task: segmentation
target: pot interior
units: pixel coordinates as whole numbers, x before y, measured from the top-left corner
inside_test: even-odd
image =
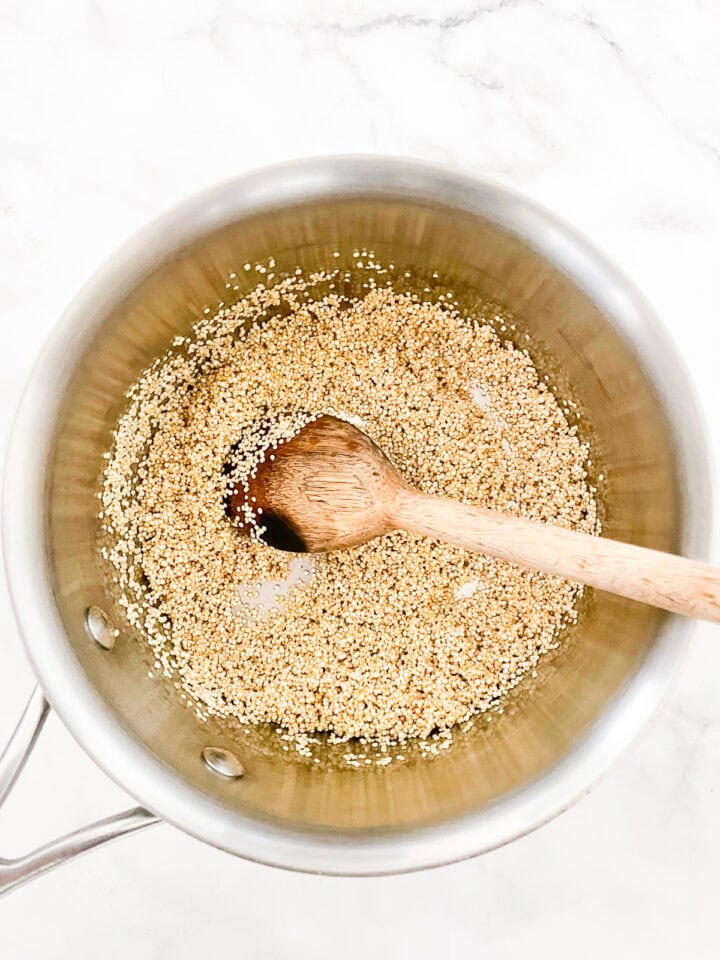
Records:
[[[515,314],[518,339],[529,333],[531,354],[558,394],[578,402],[581,432],[591,440],[595,473],[606,475],[601,494],[606,535],[662,549],[678,548],[681,524],[676,456],[664,412],[643,363],[608,310],[603,313],[577,285],[515,235],[497,225],[494,213],[484,216],[425,199],[387,195],[337,195],[273,205],[245,215],[225,217],[167,234],[162,244],[123,270],[122,253],[112,286],[98,293],[92,316],[83,317],[69,346],[73,369],[59,411],[47,477],[46,537],[56,602],[77,661],[118,721],[149,753],[189,785],[239,817],[268,819],[280,826],[330,828],[340,835],[370,828],[396,829],[444,822],[483,808],[537,779],[582,739],[637,671],[653,645],[662,616],[648,608],[603,594],[587,595],[578,624],[568,632],[559,651],[543,659],[536,673],[505,698],[503,712],[479,718],[467,732],[456,732],[452,748],[423,760],[409,747],[406,762],[362,769],[345,769],[329,747],[316,765],[287,750],[273,730],[199,720],[181,699],[171,680],[147,678],[153,661],[149,650],[128,626],[106,583],[107,572],[97,556],[97,492],[103,461],[127,389],[152,359],[166,350],[175,336],[186,333],[205,308],[227,298],[226,275],[237,271],[240,297],[257,279],[237,267],[274,256],[276,273],[350,263],[354,248],[372,249],[380,260],[409,268],[420,292],[434,271],[470,314],[478,297],[494,300]],[[98,647],[85,632],[85,611],[92,604],[105,609],[121,632],[111,653]],[[235,751],[247,771],[241,780],[226,780],[208,771],[199,756],[207,744]]]

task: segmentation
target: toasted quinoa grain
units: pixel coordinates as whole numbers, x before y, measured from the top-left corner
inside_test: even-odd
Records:
[[[257,450],[258,423],[269,443],[289,438],[313,415],[328,413],[354,418],[418,489],[591,533],[598,531],[596,504],[586,471],[588,449],[524,349],[499,336],[517,328],[511,316],[498,313],[467,318],[455,307],[451,292],[426,302],[383,283],[384,268],[367,252],[352,271],[298,272],[267,287],[264,282],[237,303],[207,314],[135,383],[116,431],[101,486],[102,553],[110,563],[129,622],[143,633],[155,654],[155,668],[174,678],[201,715],[232,716],[244,723],[273,723],[309,757],[313,733],[385,743],[434,734],[429,753],[447,746],[450,727],[489,707],[520,680],[557,641],[560,630],[575,619],[579,586],[458,548],[399,532],[343,553],[299,557],[277,552],[241,534],[225,515],[226,460],[238,441],[248,471]],[[359,269],[371,278],[345,294]]]

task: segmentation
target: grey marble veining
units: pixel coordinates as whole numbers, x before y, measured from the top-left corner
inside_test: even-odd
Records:
[[[293,156],[352,151],[394,153],[441,161],[520,189],[578,225],[631,274],[663,316],[684,356],[712,425],[720,406],[717,260],[720,247],[720,5],[714,0],[364,0],[278,0],[273,4],[211,0],[68,0],[64,3],[6,0],[0,7],[0,323],[4,336],[0,382],[0,439],[4,443],[26,372],[64,303],[100,262],[136,228],[187,194],[237,172]],[[391,955],[433,958],[448,952],[494,957],[718,956],[716,918],[720,836],[720,633],[704,624],[673,694],[633,748],[586,800],[536,834],[483,858],[421,875],[365,881],[295,876],[240,862],[164,827],[104,849],[29,886],[0,903],[0,954],[9,960],[88,956],[150,958],[231,953],[273,958]],[[0,851],[16,849],[124,805],[127,798],[99,772],[53,718],[0,824]],[[11,729],[31,685],[3,586],[0,593],[0,740]]]

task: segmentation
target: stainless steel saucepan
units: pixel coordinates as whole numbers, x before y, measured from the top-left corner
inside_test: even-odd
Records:
[[[36,368],[23,398],[6,465],[3,511],[3,550],[16,617],[40,684],[0,764],[0,800],[9,791],[43,723],[48,700],[85,751],[142,806],[81,830],[16,861],[0,860],[0,889],[7,889],[91,847],[161,819],[235,855],[291,869],[334,874],[380,874],[428,867],[481,853],[521,836],[564,810],[588,789],[633,737],[657,704],[683,652],[690,624],[634,603],[599,594],[589,600],[559,655],[546,658],[535,676],[519,687],[491,723],[481,719],[439,756],[358,770],[336,764],[330,745],[321,764],[309,764],[283,747],[272,730],[252,729],[248,735],[218,721],[201,722],[181,701],[171,681],[149,680],[150,652],[109,596],[95,546],[98,480],[126,390],[149,362],[189,329],[205,307],[225,298],[228,272],[237,271],[239,285],[255,282],[237,265],[275,257],[277,271],[342,264],[354,248],[372,248],[380,260],[410,266],[419,285],[436,270],[469,311],[480,294],[510,308],[530,335],[538,365],[579,403],[597,463],[602,465],[605,530],[609,536],[702,558],[708,548],[710,481],[703,429],[687,376],[651,309],[624,276],[563,222],[521,197],[489,184],[409,161],[349,157],[298,162],[235,179],[186,202],[135,237],[94,277],[67,310]]]

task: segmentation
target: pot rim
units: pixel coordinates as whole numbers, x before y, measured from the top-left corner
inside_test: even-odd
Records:
[[[441,204],[477,214],[515,235],[559,269],[590,297],[639,355],[663,405],[679,463],[684,553],[706,560],[710,547],[712,477],[707,437],[690,378],[669,336],[638,290],[605,256],[561,219],[507,188],[413,160],[371,156],[335,156],[293,161],[234,178],[191,197],[140,231],[91,277],[64,312],[31,375],[15,421],[5,468],[3,504],[3,554],[12,603],[28,656],[48,698],[78,743],[117,784],[157,815],[199,839],[244,858],[293,870],[340,875],[374,875],[409,871],[449,863],[494,849],[535,829],[569,807],[584,794],[625,749],[659,704],[683,655],[692,624],[670,615],[662,620],[655,643],[637,671],[584,736],[560,762],[530,784],[504,796],[482,810],[433,827],[346,833],[320,828],[289,828],[228,810],[180,780],[171,769],[135,740],[113,715],[77,663],[54,602],[44,537],[45,465],[56,409],[74,366],[77,351],[93,327],[98,304],[143,275],[173,249],[199,235],[241,217],[323,196],[383,196]]]

